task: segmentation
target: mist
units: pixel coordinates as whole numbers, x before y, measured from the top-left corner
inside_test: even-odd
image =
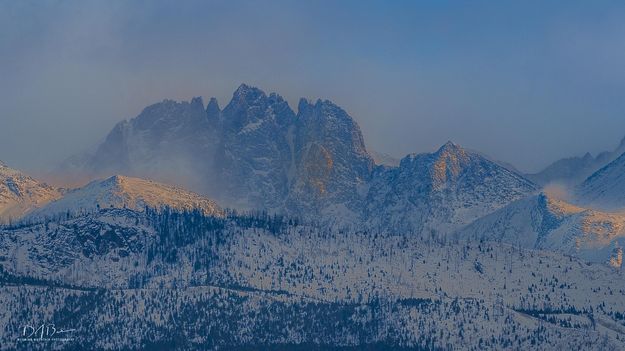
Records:
[[[261,4],[254,1],[160,1],[138,2],[108,1],[2,1],[0,11],[0,161],[35,174],[45,172],[63,160],[97,145],[118,121],[136,116],[145,106],[164,99],[189,100],[194,96],[217,97],[221,106],[227,104],[235,88],[243,82],[283,95],[295,109],[298,97],[330,99],[348,111],[361,126],[368,148],[402,158],[407,153],[433,151],[448,139],[507,162],[526,172],[536,171],[557,158],[612,149],[625,134],[625,4],[613,2],[527,2],[519,3],[383,2],[274,2]]]

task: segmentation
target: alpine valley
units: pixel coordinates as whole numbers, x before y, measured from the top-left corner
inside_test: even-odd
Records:
[[[280,95],[242,84],[222,110],[214,97],[205,105],[200,97],[184,103],[168,100],[146,107],[137,117],[117,124],[95,150],[71,157],[54,171],[66,180],[89,179],[84,187],[56,189],[0,162],[0,345],[0,349],[117,350],[498,350],[625,349],[625,275],[623,271],[623,247],[625,243],[625,149],[623,142],[615,151],[561,160],[531,176],[449,141],[433,153],[411,154],[400,159],[368,150],[358,124],[345,110],[330,101],[301,99],[295,112]],[[568,188],[555,193],[549,184],[556,182]]]

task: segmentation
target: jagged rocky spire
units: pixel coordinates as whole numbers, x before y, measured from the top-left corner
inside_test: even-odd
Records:
[[[219,116],[221,112],[217,99],[215,97],[211,97],[210,101],[209,102],[206,107],[206,113],[209,119],[210,120],[217,119]]]

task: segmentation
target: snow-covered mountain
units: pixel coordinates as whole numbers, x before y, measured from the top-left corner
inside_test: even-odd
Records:
[[[73,171],[79,179],[108,177],[116,174],[155,179],[166,183],[181,184],[197,191],[205,190],[208,185],[215,184],[212,161],[217,150],[218,138],[215,127],[219,122],[219,108],[215,99],[205,109],[201,98],[195,98],[188,102],[178,102],[167,100],[148,106],[135,118],[118,123],[94,151],[70,158],[59,169],[60,174],[66,176]]]
[[[402,231],[411,231],[429,236],[443,236],[454,230],[498,209],[515,200],[525,197],[536,190],[535,185],[521,176],[487,159],[479,154],[467,150],[449,141],[434,153],[409,155],[402,160],[399,167],[380,169],[371,183],[367,198],[366,217],[373,224]]]
[[[581,157],[570,157],[559,160],[553,163],[540,172],[533,174],[526,174],[525,176],[536,183],[542,185],[546,185],[552,183],[563,185],[569,187],[573,187],[584,181],[588,177],[617,158],[625,152],[625,138],[623,138],[618,146],[615,150],[602,152],[595,157],[588,153]]]
[[[596,172],[589,177],[575,189],[576,202],[590,206],[611,210],[620,210],[625,209],[625,153],[618,158]]]
[[[40,182],[25,174],[9,167],[0,161],[0,223],[6,222],[20,218],[25,214],[38,208],[43,206],[49,202],[59,198],[62,194],[61,190]]]
[[[149,107],[135,118],[118,124],[94,153],[73,159],[72,167],[90,176],[104,176],[121,173],[184,185],[190,189],[216,199],[226,206],[247,209],[264,209],[283,212],[288,207],[292,212],[324,207],[330,201],[332,206],[352,207],[354,189],[369,178],[373,163],[365,149],[361,132],[357,125],[347,113],[329,101],[319,101],[313,104],[303,100],[297,115],[282,97],[274,93],[268,95],[259,89],[243,84],[234,93],[231,100],[222,111],[213,97],[205,109],[200,98],[180,103],[167,100]]]
[[[289,184],[288,172],[293,160],[293,151],[292,140],[289,140],[289,131],[295,119],[295,114],[282,97],[276,94],[267,95],[259,89],[242,84],[234,93],[232,99],[222,112],[220,127],[216,132],[219,139],[219,149],[214,162],[217,167],[222,186],[220,193],[215,195],[223,202],[239,208],[264,208],[273,209],[281,207],[288,192]]]
[[[203,108],[201,100],[179,103],[167,101],[148,107],[136,118],[118,124],[93,154],[83,159],[82,168],[87,173],[100,175],[112,172],[147,177],[177,184],[184,184],[192,190],[213,198],[225,206],[241,209],[260,209],[317,220],[345,223],[370,223],[376,225],[401,225],[411,230],[444,232],[465,224],[506,204],[534,191],[534,186],[520,175],[477,154],[449,144],[433,155],[409,155],[397,166],[376,166],[373,158],[366,149],[365,142],[358,124],[345,110],[327,100],[309,101],[301,98],[296,114],[279,94],[272,93],[268,95],[259,89],[242,83],[224,109],[220,110],[216,100],[212,99],[207,108]],[[175,171],[160,173],[158,165]]]
[[[106,179],[93,181],[83,187],[71,190],[58,199],[28,214],[28,218],[54,217],[54,216],[87,212],[94,212],[99,209],[110,208],[126,208],[141,211],[147,206],[158,209],[165,207],[180,210],[198,210],[207,215],[223,215],[222,209],[213,201],[201,196],[178,187],[163,184],[148,180],[117,175]]]
[[[577,206],[541,193],[541,194],[522,199],[478,220],[456,233],[457,238],[465,240],[485,240],[506,242],[526,248],[556,251],[582,258],[587,261],[605,263],[621,268],[623,248],[625,244],[625,214],[602,212]]]

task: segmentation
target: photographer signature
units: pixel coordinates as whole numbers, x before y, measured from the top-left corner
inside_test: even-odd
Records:
[[[72,340],[69,338],[69,334],[77,330],[75,329],[71,329],[57,328],[53,323],[44,324],[39,325],[27,325],[23,327],[20,340],[25,341],[32,341],[55,340]]]

